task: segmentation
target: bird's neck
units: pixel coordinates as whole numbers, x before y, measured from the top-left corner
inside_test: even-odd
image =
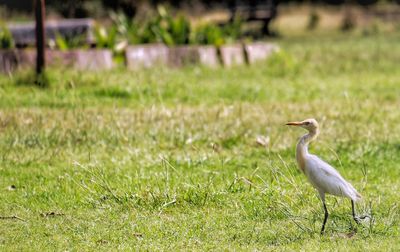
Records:
[[[317,136],[318,134],[318,130],[314,131],[311,131],[303,136],[302,136],[297,145],[296,152],[296,156],[297,162],[300,168],[304,173],[305,170],[305,161],[308,154],[308,146],[310,142],[314,140]]]

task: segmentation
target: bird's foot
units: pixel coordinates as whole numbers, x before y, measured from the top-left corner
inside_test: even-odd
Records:
[[[358,224],[360,224],[361,220],[360,218],[355,216],[354,218],[353,216],[354,221]]]
[[[320,235],[324,235],[325,231],[325,225],[323,225],[320,232]]]
[[[364,215],[360,216],[354,216],[353,218],[356,223],[359,224],[362,222],[360,221],[367,218],[369,219],[372,217],[369,215]]]

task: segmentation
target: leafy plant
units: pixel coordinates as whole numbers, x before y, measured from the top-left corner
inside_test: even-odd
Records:
[[[139,44],[148,43],[161,42],[157,36],[154,31],[156,27],[160,25],[160,21],[161,19],[159,15],[153,16],[153,17],[143,21],[129,19],[122,13],[117,13],[113,12],[110,16],[113,22],[113,26],[116,31],[120,41],[121,40],[126,41],[126,43],[133,44]]]
[[[183,15],[179,15],[177,18],[173,19],[169,19],[169,30],[170,34],[174,39],[174,44],[188,44],[191,30],[191,26],[187,18],[186,19]]]
[[[113,53],[114,59],[118,64],[123,64],[124,60],[123,54],[128,43],[126,38],[119,33],[125,32],[126,31],[118,30],[122,28],[117,26],[113,25],[115,26],[112,26],[107,29],[103,26],[97,26],[94,33],[95,35],[96,43],[96,47],[99,48],[104,48],[111,49]]]
[[[129,42],[134,44],[143,43],[163,42],[167,45],[189,44],[191,35],[192,29],[191,25],[189,21],[185,16],[181,15],[174,17],[168,12],[166,8],[162,6],[158,6],[156,15],[143,22],[136,22],[134,21],[126,25],[127,37]]]
[[[196,28],[192,34],[191,38],[191,42],[195,44],[199,44],[210,45],[220,46],[225,43],[225,39],[224,38],[222,29],[216,25],[211,24],[207,23],[200,26]]]
[[[226,42],[236,41],[242,34],[242,22],[239,17],[235,17],[230,23],[222,27],[212,24],[205,24],[201,25],[194,29],[188,18],[181,14],[174,17],[164,6],[160,5],[157,8],[157,12],[151,17],[143,21],[134,20],[130,21],[123,16],[115,15],[113,19],[119,33],[127,39],[128,43],[135,44],[161,42],[170,46],[174,45],[197,44],[203,44],[220,46]]]
[[[56,46],[59,50],[64,51],[68,50],[70,48],[65,38],[58,34],[57,34],[54,41]]]
[[[222,28],[223,36],[224,36],[226,41],[229,42],[233,42],[237,40],[241,37],[242,33],[242,21],[239,16],[235,16],[233,20],[224,26]]]
[[[156,35],[160,41],[168,45],[189,44],[191,31],[191,25],[189,21],[186,17],[182,15],[178,15],[175,19],[163,6],[158,6],[158,16],[152,24],[150,28],[152,32]]]
[[[54,40],[56,48],[57,48],[62,51],[65,51],[76,48],[81,48],[86,46],[84,46],[85,44],[84,38],[83,36],[67,37],[64,36],[58,33],[59,34],[56,34],[55,40]]]
[[[117,42],[117,31],[115,27],[116,26],[113,26],[108,29],[107,29],[103,26],[96,26],[94,33],[96,42],[96,46],[99,48],[104,48],[115,49],[115,46]]]
[[[120,12],[112,12],[110,17],[113,22],[113,29],[115,33],[116,45],[117,51],[121,44],[125,44],[132,43],[130,44],[146,43],[142,40],[145,40],[142,31],[146,31],[147,27],[144,27],[140,24],[134,20],[130,19],[124,14]]]
[[[0,48],[3,49],[9,49],[14,47],[14,41],[11,33],[7,27],[5,26],[1,26],[0,29]]]

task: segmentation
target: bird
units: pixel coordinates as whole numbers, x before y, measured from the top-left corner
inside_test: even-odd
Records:
[[[325,226],[328,219],[329,213],[326,206],[325,197],[326,194],[330,194],[336,196],[349,198],[351,200],[352,216],[355,222],[359,224],[361,219],[364,219],[368,217],[367,215],[363,216],[356,216],[355,211],[355,202],[359,201],[362,197],[354,187],[350,183],[345,180],[337,170],[317,156],[309,153],[308,148],[309,144],[316,139],[319,134],[319,123],[314,119],[313,118],[300,121],[289,122],[285,125],[301,127],[307,130],[309,132],[302,136],[296,146],[296,160],[299,167],[313,187],[318,191],[321,201],[322,201],[325,214],[321,230],[321,234],[323,234],[325,230]]]

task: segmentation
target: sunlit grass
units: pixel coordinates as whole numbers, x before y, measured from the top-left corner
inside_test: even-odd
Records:
[[[48,90],[27,86],[27,73],[0,78],[0,211],[2,217],[19,217],[0,220],[0,247],[5,250],[113,250],[117,249],[172,250],[271,250],[397,250],[399,242],[399,211],[398,207],[400,146],[399,73],[398,34],[388,36],[366,37],[337,35],[326,38],[306,37],[294,40],[277,40],[283,50],[265,63],[228,69],[212,69],[193,67],[182,70],[160,68],[134,72],[119,69],[102,73],[79,73],[54,69],[48,76],[53,82]],[[351,219],[350,201],[327,197],[330,213],[325,236],[318,235],[324,212],[316,193],[295,166],[294,149],[297,139],[304,132],[283,126],[286,121],[315,117],[321,124],[321,136],[310,150],[333,164],[363,194],[364,200],[356,207],[359,212],[372,213],[373,219],[357,226]],[[258,145],[255,140],[260,134],[270,141],[264,146]]]

